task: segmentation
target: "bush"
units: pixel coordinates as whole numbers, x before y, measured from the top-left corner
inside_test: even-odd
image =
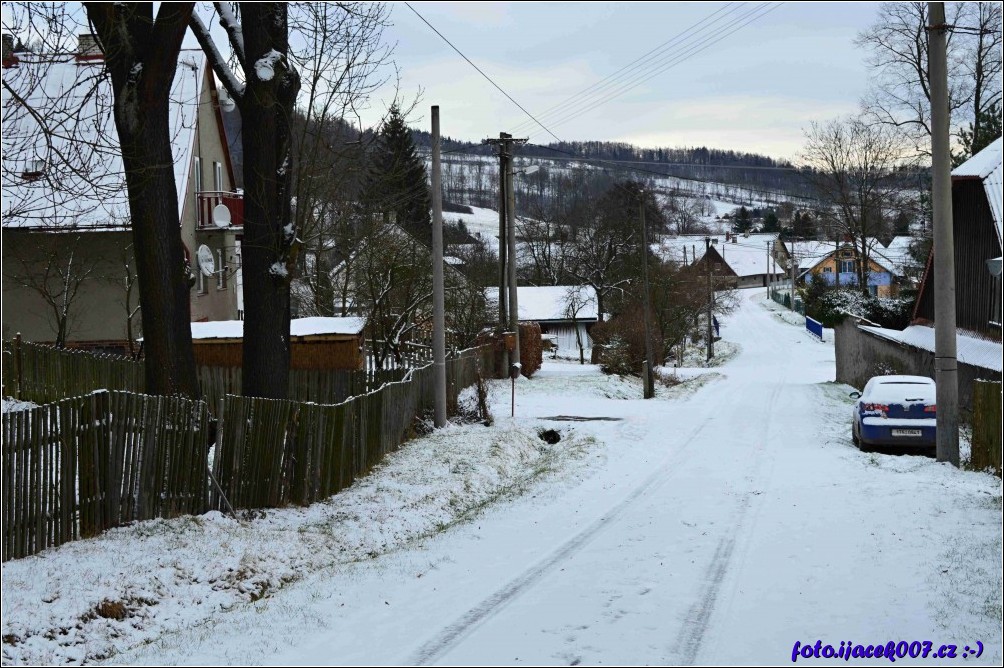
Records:
[[[619,335],[615,334],[604,344],[601,368],[603,372],[607,374],[626,375],[631,375],[634,371],[629,343]]]
[[[591,329],[590,334],[595,344],[602,346],[602,352],[598,358],[605,372],[623,375],[640,375],[645,358],[645,341],[644,322],[641,310],[636,308],[624,312],[607,321],[598,323]],[[654,364],[661,365],[664,360],[664,347],[654,330],[652,344],[654,355]],[[625,355],[626,359],[612,363],[608,361],[608,355]],[[624,351],[612,351],[610,346],[621,346],[625,346]],[[622,370],[616,371],[606,370],[614,367]]]
[[[855,288],[839,288],[827,286],[818,287],[813,283],[806,291],[806,315],[822,323],[823,327],[831,328],[841,323],[848,312],[861,316],[883,327],[893,329],[903,329],[909,324],[914,302],[912,297],[880,297],[863,294]]]
[[[539,323],[535,322],[520,323],[519,328],[521,368],[521,374],[528,379],[541,368],[543,359],[543,345]],[[476,339],[476,345],[483,345],[490,342],[494,347],[494,364],[497,377],[502,378],[508,378],[508,369],[502,369],[503,338],[496,332],[489,329],[481,332]]]

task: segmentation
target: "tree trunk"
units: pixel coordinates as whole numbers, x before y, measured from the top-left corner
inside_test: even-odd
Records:
[[[290,121],[299,81],[294,71],[277,61],[272,75],[263,77],[252,65],[273,51],[284,55],[288,51],[285,3],[241,3],[242,23],[248,66],[246,91],[241,106],[242,117],[245,185],[244,236],[242,245],[245,300],[242,388],[243,395],[282,399],[287,397],[290,359],[290,283],[294,262],[291,252],[295,236],[290,211]]]
[[[144,335],[146,391],[151,394],[200,396],[191,338],[189,285],[186,273],[169,125],[169,94],[177,66],[179,50],[194,3],[163,4],[154,22],[151,5],[143,3],[86,3],[88,17],[94,25],[103,48],[114,91],[114,115],[122,151],[131,220]]]

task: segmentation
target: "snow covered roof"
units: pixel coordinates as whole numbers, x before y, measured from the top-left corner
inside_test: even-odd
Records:
[[[1002,190],[1002,164],[1004,148],[1004,138],[999,137],[988,146],[964,163],[952,171],[953,177],[976,177],[982,180],[990,208],[995,222],[999,241],[1002,237]]]
[[[739,235],[734,243],[720,235],[712,235],[715,249],[737,276],[741,277],[767,274],[772,270],[776,273],[783,273],[783,268],[778,264],[769,265],[767,242],[773,242],[778,238],[778,234],[751,234],[747,236]],[[701,259],[705,252],[705,235],[683,235],[675,237],[665,237],[652,246],[652,252],[664,260],[683,264],[685,252],[687,265]]]
[[[365,328],[365,319],[356,317],[307,317],[290,320],[290,335],[294,337],[305,336],[338,335],[357,335]],[[216,339],[241,339],[243,335],[243,321],[235,320],[231,321],[195,322],[191,324],[193,340]]]
[[[799,258],[799,268],[803,273],[811,270],[831,256],[835,252],[841,248],[857,248],[857,244],[852,245],[849,241],[840,243],[815,241],[813,242],[795,242],[799,244],[807,244],[804,250],[813,254],[803,256],[796,251],[796,258]],[[887,271],[895,275],[902,275],[901,265],[889,257],[884,246],[875,238],[867,238],[870,260],[874,262]]]
[[[596,293],[591,286],[519,286],[518,294],[519,319],[526,321],[595,321],[598,317]],[[498,288],[488,288],[485,293],[489,302],[498,303]],[[569,304],[579,307],[574,318],[569,315]]]
[[[110,78],[100,59],[78,63],[72,55],[20,58],[19,66],[3,70],[4,82],[26,100],[32,111],[15,102],[9,91],[3,90],[3,121],[2,220],[5,227],[100,229],[128,229],[130,217],[121,155],[113,113],[113,97]],[[170,95],[170,128],[175,177],[180,205],[184,203],[195,144],[199,97],[207,71],[205,56],[201,50],[182,50]]]
[[[960,331],[957,335],[957,358],[959,362],[973,366],[1000,372],[1002,371],[1002,343],[975,337]],[[935,352],[935,329],[924,325],[912,325],[901,331],[858,324],[859,329],[872,333],[883,338],[931,352]]]

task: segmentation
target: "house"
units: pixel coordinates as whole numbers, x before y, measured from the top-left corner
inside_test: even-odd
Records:
[[[792,256],[797,263],[796,278],[806,284],[821,280],[830,286],[857,286],[859,281],[858,268],[861,262],[861,252],[858,244],[846,239],[842,241],[779,241],[776,254],[790,271]],[[903,272],[900,264],[888,258],[884,248],[877,238],[868,238],[866,242],[868,251],[868,272],[867,283],[870,293],[877,296],[888,297],[898,294],[900,280]]]
[[[3,80],[19,97],[4,94],[2,147],[3,335],[6,339],[19,332],[28,340],[120,351],[130,349],[143,332],[125,179],[113,115],[113,95],[101,53],[91,35],[81,35],[76,53],[57,55],[21,53],[4,61]],[[242,314],[240,251],[243,206],[241,194],[237,192],[222,120],[222,111],[212,71],[202,50],[182,50],[170,95],[170,128],[182,239],[192,273],[191,316],[193,321],[239,319]]]
[[[999,137],[995,142],[952,172],[952,201],[954,242],[958,377],[960,408],[970,408],[973,382],[979,378],[1000,380],[1003,366],[1001,336],[1001,279],[999,269],[1002,241],[1002,141]],[[935,328],[933,254],[929,260],[921,283],[911,324],[902,331],[882,328],[858,319],[848,318],[835,332],[837,380],[861,387],[868,377],[880,373],[906,373],[934,377]]]
[[[536,322],[540,325],[542,335],[554,337],[559,351],[576,351],[580,348],[592,349],[592,341],[589,332],[599,318],[595,288],[588,286],[518,286],[517,296],[519,320],[525,322]],[[485,293],[489,304],[498,305],[498,288],[488,288]]]
[[[290,320],[290,365],[292,369],[359,370],[364,369],[365,359],[364,319],[355,317],[309,317]],[[198,322],[191,325],[196,364],[206,366],[242,367],[243,320],[228,321]]]
[[[766,287],[768,283],[784,278],[784,267],[771,257],[770,250],[778,238],[778,234],[736,234],[728,232],[724,236],[684,235],[664,239],[652,250],[665,261],[677,266],[693,266],[698,273],[706,273],[705,260],[705,249],[707,245],[713,274],[720,277],[718,284],[739,288]],[[710,245],[706,243],[705,238],[710,238]]]

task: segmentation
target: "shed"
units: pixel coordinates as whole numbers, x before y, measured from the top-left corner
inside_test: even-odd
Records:
[[[365,356],[364,319],[356,317],[307,317],[290,320],[291,354],[291,369],[359,370],[364,368]],[[197,364],[206,366],[239,367],[242,363],[243,320],[191,323],[194,353]]]
[[[598,320],[597,300],[595,289],[590,286],[519,286],[517,295],[520,321],[525,322],[533,321],[539,323],[543,335],[553,335],[559,350],[577,350],[580,343],[586,349],[593,347],[589,331]],[[486,293],[488,302],[498,304],[498,288],[487,288]]]

